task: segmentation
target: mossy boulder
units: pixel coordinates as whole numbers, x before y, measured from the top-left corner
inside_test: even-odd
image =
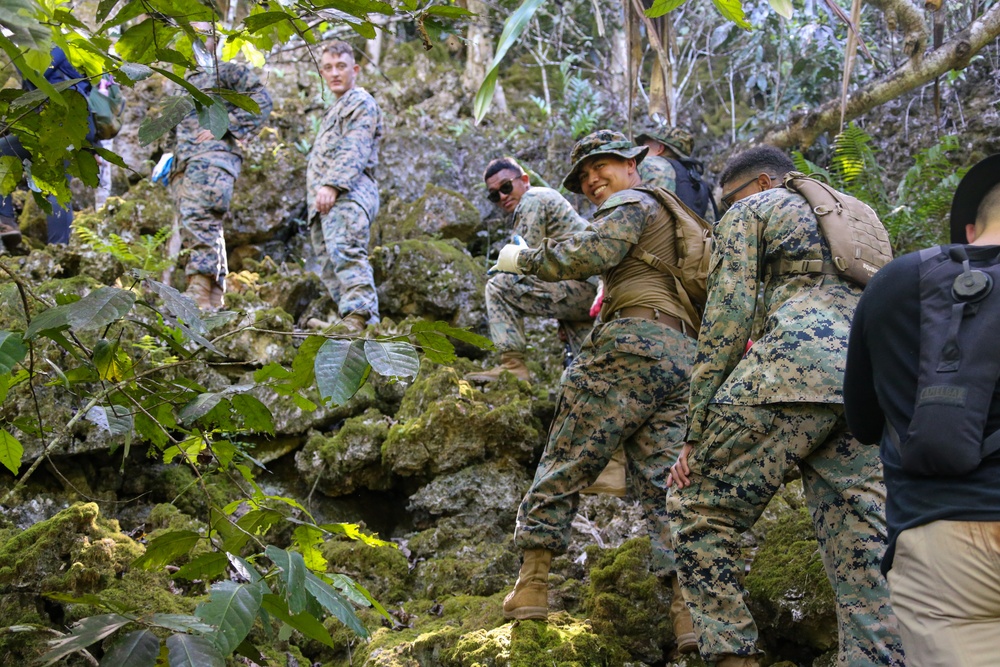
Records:
[[[373,229],[373,235],[380,245],[425,236],[447,239],[454,238],[465,244],[471,241],[482,226],[478,210],[460,193],[429,183],[422,197],[398,213],[389,210],[379,216]]]
[[[390,472],[382,462],[382,445],[388,434],[392,421],[376,409],[370,408],[360,415],[346,419],[340,429],[331,435],[325,435],[316,431],[310,432],[304,448],[296,454],[296,465],[306,483],[315,485],[318,490],[329,496],[340,496],[353,493],[359,489],[388,490],[393,486]]]
[[[588,547],[587,552],[593,564],[590,570],[590,584],[585,604],[586,611],[595,629],[603,635],[615,636],[633,657],[648,663],[661,662],[667,645],[673,640],[673,632],[669,617],[670,591],[665,582],[652,573],[651,547],[649,537],[629,539],[618,548],[602,550],[596,547]]]
[[[463,517],[471,525],[481,525],[485,522],[512,524],[518,506],[531,481],[531,475],[524,467],[508,457],[463,468],[455,472],[438,476],[412,495],[407,509],[416,514],[418,522],[443,516]]]
[[[363,586],[383,605],[391,605],[404,602],[409,598],[410,570],[406,554],[394,545],[390,546],[371,546],[360,541],[343,538],[328,540],[323,547],[323,553],[329,564],[329,569],[349,576]]]
[[[837,647],[837,627],[834,595],[825,571],[809,512],[802,504],[801,482],[793,482],[772,500],[762,518],[753,529],[761,543],[753,558],[745,584],[750,594],[750,608],[761,631],[776,641],[793,643],[824,651]]]
[[[466,252],[460,242],[453,240],[435,240],[423,238],[407,240],[379,247],[371,255],[381,313],[400,320],[409,315],[420,315],[446,321],[457,327],[479,326],[485,315],[484,293],[487,267]]]
[[[530,388],[525,384],[512,379],[491,384],[484,392],[474,388],[455,367],[427,366],[405,396],[397,414],[397,423],[391,427],[383,447],[384,460],[394,473],[406,477],[420,476],[431,477],[460,470],[468,466],[508,456],[523,461],[529,460],[541,445],[544,435],[542,424],[534,413]]]
[[[294,231],[296,218],[305,218],[304,193],[306,157],[291,144],[282,142],[276,131],[266,127],[257,138],[248,144],[240,177],[235,184],[230,211],[231,220],[227,221],[225,233],[228,249],[278,239],[287,239]]]

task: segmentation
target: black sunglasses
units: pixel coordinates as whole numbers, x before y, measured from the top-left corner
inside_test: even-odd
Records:
[[[732,199],[736,194],[757,180],[759,176],[756,176],[740,185],[728,193],[723,195],[721,199],[721,202],[726,209],[730,208],[733,204]]]
[[[513,179],[509,179],[502,182],[496,190],[489,190],[487,197],[490,202],[499,203],[501,195],[510,195],[513,190]]]

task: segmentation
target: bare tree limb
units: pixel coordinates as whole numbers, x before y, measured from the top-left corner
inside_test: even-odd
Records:
[[[919,60],[911,60],[886,76],[871,83],[854,92],[847,101],[845,117],[849,120],[857,117],[924,84],[949,71],[964,69],[974,55],[1000,35],[1000,3],[993,6],[964,30]],[[782,147],[798,146],[809,147],[820,134],[837,128],[840,118],[840,99],[833,99],[817,108],[792,116],[787,124],[767,131],[760,141]]]

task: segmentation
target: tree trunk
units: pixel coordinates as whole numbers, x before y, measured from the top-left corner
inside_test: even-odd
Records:
[[[994,4],[991,8],[964,30],[922,58],[912,59],[886,76],[861,88],[849,97],[846,107],[845,120],[853,119],[934,79],[951,70],[964,69],[974,55],[1000,35],[1000,4]],[[819,108],[792,116],[784,126],[767,131],[760,141],[782,147],[798,146],[804,148],[810,146],[821,133],[837,129],[840,119],[840,98],[824,103]]]
[[[462,84],[466,91],[474,95],[481,85],[492,62],[494,51],[493,41],[488,18],[489,8],[482,0],[467,0],[467,9],[476,15],[476,19],[470,22],[467,33],[467,55],[466,64],[462,79]],[[507,107],[504,92],[498,80],[491,106],[497,112],[503,114],[507,112]]]

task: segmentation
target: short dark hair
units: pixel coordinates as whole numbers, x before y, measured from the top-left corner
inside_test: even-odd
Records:
[[[341,40],[333,40],[324,47],[321,54],[340,55],[349,55],[354,59],[354,49],[350,44]]]
[[[991,188],[983,198],[978,208],[975,225],[977,235],[983,233],[991,219],[1000,219],[1000,183]]]
[[[523,175],[525,172],[521,166],[516,161],[513,157],[506,156],[489,161],[483,176],[484,181],[496,174],[505,170],[511,170],[515,172],[519,175]]]
[[[794,163],[785,152],[771,145],[761,145],[747,150],[731,158],[719,177],[719,184],[727,184],[739,179],[748,178],[759,173],[764,172],[779,178],[788,172],[795,169]]]

